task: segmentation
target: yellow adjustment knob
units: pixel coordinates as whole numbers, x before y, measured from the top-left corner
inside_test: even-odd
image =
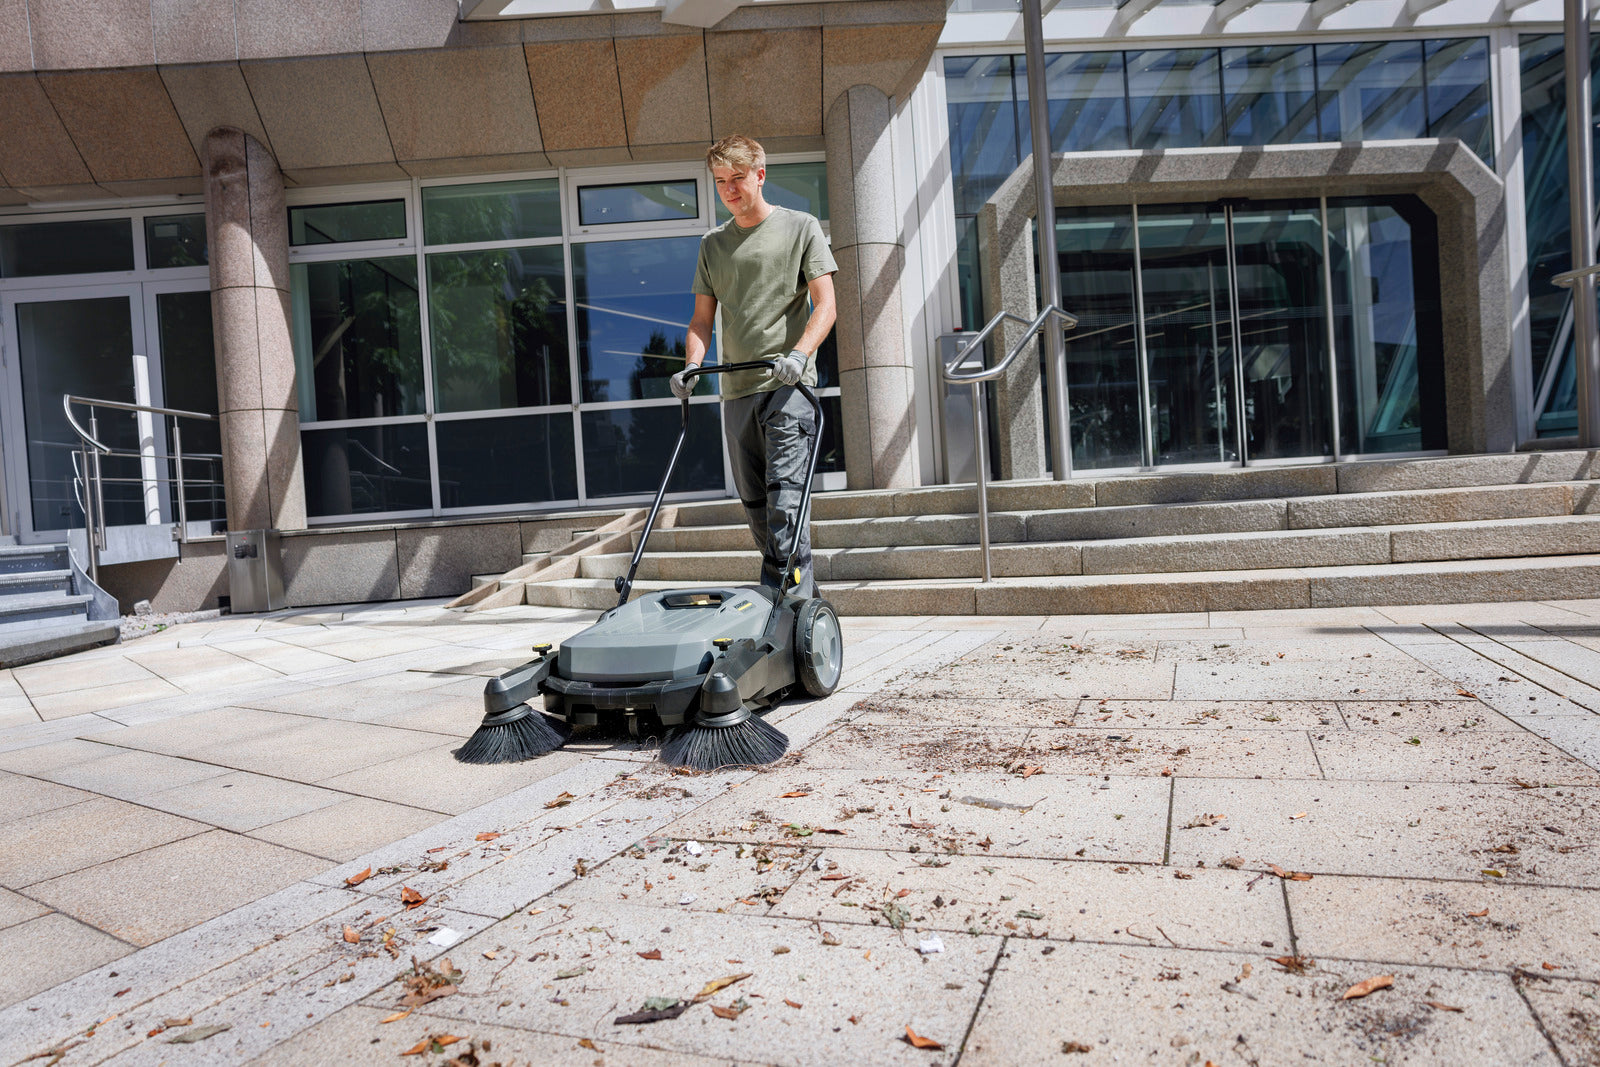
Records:
[[[713,643],[720,651],[726,651],[733,642],[734,638],[725,637],[713,639]]]
[[[542,655],[550,652],[553,647],[552,643],[540,643],[532,645],[532,650]]]

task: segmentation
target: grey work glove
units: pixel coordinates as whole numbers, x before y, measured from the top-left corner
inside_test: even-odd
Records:
[[[794,350],[776,359],[773,365],[773,376],[784,385],[791,386],[798,384],[804,373],[806,362],[806,355],[798,350]]]
[[[674,397],[680,400],[688,400],[693,393],[696,379],[689,376],[688,371],[692,368],[687,367],[683,370],[673,375],[669,380],[669,386]]]

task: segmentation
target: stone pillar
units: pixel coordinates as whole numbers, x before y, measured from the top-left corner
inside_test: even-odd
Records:
[[[281,171],[266,148],[241,130],[223,127],[209,133],[204,144],[205,197],[223,461],[229,529],[304,529],[306,524],[294,358],[291,341],[287,219]]]
[[[848,488],[855,489],[909,488],[920,483],[912,358],[906,343],[901,297],[904,250],[893,173],[890,99],[880,88],[857,84],[841,93],[828,109],[824,123],[832,248],[840,269],[834,280],[839,305],[836,330]]]
[[[1038,314],[1034,227],[1038,200],[1030,187],[1018,191],[1016,208],[1002,216],[995,206],[996,196],[979,211],[980,260],[983,279],[985,323],[1002,309],[1030,321]],[[1013,363],[1006,374],[990,384],[996,414],[995,437],[1000,479],[1034,479],[1046,476],[1046,422],[1040,382],[1039,342],[1035,340]],[[1007,319],[992,333],[988,342],[988,365],[999,362],[1024,335],[1026,327]],[[1031,178],[1031,155],[1005,184],[1009,190],[1020,174]],[[972,330],[984,324],[972,324]]]

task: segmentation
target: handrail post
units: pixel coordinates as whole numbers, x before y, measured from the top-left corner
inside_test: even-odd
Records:
[[[973,382],[976,476],[979,517],[979,536],[982,565],[982,581],[987,584],[992,580],[990,556],[987,492],[988,465],[986,445],[987,431],[986,391],[984,381]]]
[[[106,528],[102,473],[100,461],[101,453],[96,449],[91,452],[91,465],[88,472],[92,485],[95,508],[95,522],[93,536],[96,542],[96,557],[106,544]],[[92,407],[90,413],[90,435],[98,441],[97,419]]]
[[[88,443],[81,443],[82,464],[81,468],[82,490],[81,501],[85,515],[85,544],[87,559],[87,569],[90,579],[98,583],[99,554],[96,545],[96,528],[90,472],[90,457]]]
[[[174,466],[174,477],[177,501],[179,532],[177,540],[181,544],[187,543],[187,520],[186,497],[184,482],[183,459],[180,428],[177,417],[173,416],[172,421]]]
[[[1053,310],[1060,306],[1060,269],[1056,253],[1053,178],[1051,171],[1051,137],[1040,0],[1022,0],[1022,14],[1037,220],[1040,276],[1040,307]],[[1059,332],[1053,330],[1044,337],[1048,438],[1053,456],[1054,480],[1065,481],[1072,477],[1071,447],[1064,347]]]

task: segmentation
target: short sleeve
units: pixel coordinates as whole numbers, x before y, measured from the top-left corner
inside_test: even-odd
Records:
[[[815,217],[807,215],[805,227],[805,237],[802,267],[805,278],[809,282],[823,275],[836,272],[838,267],[819,222]]]
[[[692,285],[693,294],[708,296],[715,298],[717,295],[712,285],[708,260],[708,239],[702,238],[698,252],[696,271]]]

